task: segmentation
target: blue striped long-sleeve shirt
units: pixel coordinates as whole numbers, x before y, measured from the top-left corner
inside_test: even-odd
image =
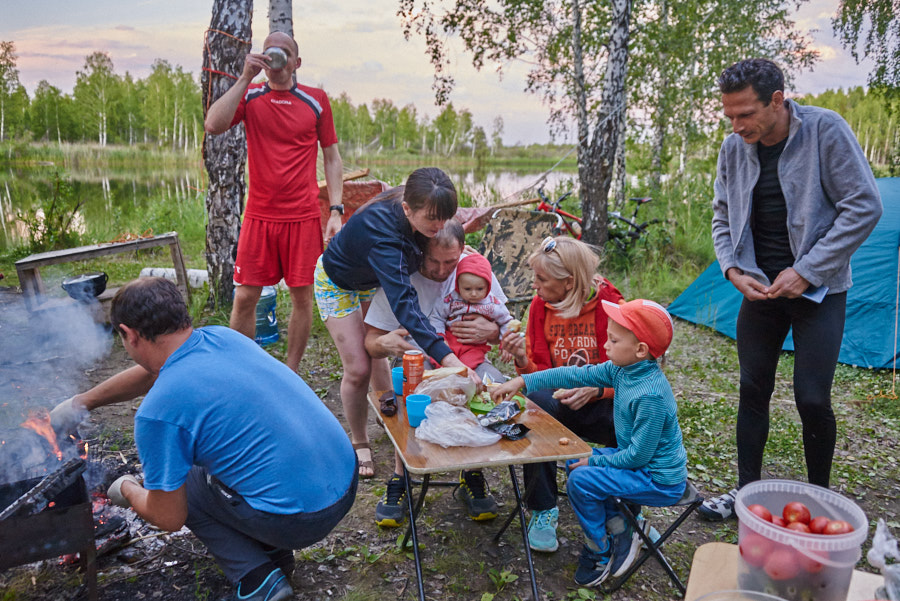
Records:
[[[677,405],[669,383],[655,360],[645,360],[625,367],[617,367],[609,361],[599,364],[580,367],[561,367],[523,375],[527,391],[560,388],[593,387],[613,387],[615,391],[614,402],[614,424],[619,451],[611,455],[594,455],[589,460],[590,465],[632,469],[647,468],[655,482],[665,485],[675,485],[687,479],[686,463],[687,459],[677,415]]]

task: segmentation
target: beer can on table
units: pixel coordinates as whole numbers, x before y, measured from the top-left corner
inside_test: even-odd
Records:
[[[423,378],[424,368],[424,355],[422,351],[416,350],[405,351],[403,358],[403,372],[404,376],[403,393],[405,397],[413,393],[415,389],[421,382]]]

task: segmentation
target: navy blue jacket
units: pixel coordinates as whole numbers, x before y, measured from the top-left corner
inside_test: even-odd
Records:
[[[415,234],[405,216],[400,202],[387,200],[373,203],[354,213],[329,244],[322,257],[323,269],[335,285],[346,290],[365,290],[378,287],[383,288],[398,321],[428,355],[438,361],[451,353],[450,349],[429,323],[428,317],[421,311],[416,291],[410,281],[410,274],[417,272],[422,263],[422,252],[416,238],[425,239]]]

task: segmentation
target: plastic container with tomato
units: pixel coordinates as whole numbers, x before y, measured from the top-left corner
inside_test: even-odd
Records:
[[[864,513],[854,502],[839,494],[824,488],[800,482],[784,480],[762,480],[743,486],[736,498],[735,507],[739,522],[739,538],[740,556],[738,568],[738,584],[740,588],[775,595],[791,601],[845,601],[854,567],[861,555],[861,547],[867,536],[868,521]],[[767,521],[748,509],[749,505],[760,504],[774,515],[782,515],[785,505],[797,501],[808,508],[812,516],[824,516],[831,520],[845,520],[853,530],[844,534],[827,535],[798,532]]]

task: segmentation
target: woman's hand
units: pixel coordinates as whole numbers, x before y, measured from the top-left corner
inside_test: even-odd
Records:
[[[491,398],[496,404],[507,400],[513,396],[526,386],[524,380],[520,375],[518,377],[510,379],[493,389],[491,393]]]
[[[517,367],[524,367],[529,364],[526,349],[525,338],[516,332],[507,332],[501,340],[501,350],[505,351],[514,357]]]
[[[450,353],[441,360],[441,365],[444,367],[466,367],[468,377],[475,383],[477,392],[480,393],[483,389],[483,383],[481,379],[475,371],[467,366],[454,354]]]
[[[558,399],[561,403],[573,411],[577,411],[599,396],[601,392],[599,388],[593,387],[582,387],[584,388],[564,389],[559,389],[554,394],[554,398]]]

